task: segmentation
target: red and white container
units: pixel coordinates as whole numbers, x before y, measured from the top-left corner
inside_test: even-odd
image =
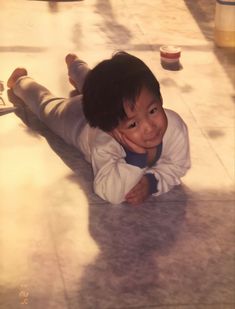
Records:
[[[179,62],[181,55],[181,48],[177,46],[169,45],[164,45],[160,47],[160,53],[161,63],[163,67],[168,69],[177,70],[180,68],[180,62]]]

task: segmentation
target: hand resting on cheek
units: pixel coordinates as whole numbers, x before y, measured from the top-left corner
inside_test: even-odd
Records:
[[[146,153],[146,149],[136,144],[132,141],[126,136],[117,129],[115,129],[109,133],[113,138],[125,148],[126,148],[131,151],[137,153]]]

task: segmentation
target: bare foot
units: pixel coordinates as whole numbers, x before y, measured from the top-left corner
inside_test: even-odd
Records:
[[[16,82],[19,78],[23,76],[27,76],[28,74],[26,69],[24,68],[16,68],[12,73],[9,78],[7,82],[7,86],[10,88],[13,88]]]
[[[69,53],[65,58],[65,61],[67,65],[68,69],[69,69],[70,66],[74,61],[79,59],[76,54]]]
[[[69,73],[69,69],[72,63],[77,60],[79,59],[76,54],[69,53],[65,58],[65,61],[67,65],[68,71]],[[74,88],[76,89],[76,85],[72,78],[69,75],[69,81]]]

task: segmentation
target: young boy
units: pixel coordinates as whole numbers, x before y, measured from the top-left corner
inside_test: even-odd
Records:
[[[118,52],[110,58],[101,62],[90,71],[86,63],[82,61],[74,54],[68,54],[65,59],[68,67],[69,80],[81,94],[68,99],[58,98],[52,95],[49,90],[37,83],[27,76],[27,71],[23,68],[15,68],[8,81],[8,86],[46,125],[68,143],[72,144],[82,152],[86,160],[92,164],[94,175],[94,191],[103,199],[115,204],[125,201],[134,205],[144,202],[151,195],[159,195],[168,191],[176,185],[180,184],[180,178],[185,175],[190,166],[189,142],[187,128],[180,116],[171,110],[163,109],[159,83],[146,64],[136,57],[124,52]]]

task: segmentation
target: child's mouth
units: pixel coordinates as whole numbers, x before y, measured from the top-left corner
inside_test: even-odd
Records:
[[[152,142],[159,138],[161,136],[161,132],[160,131],[151,135],[147,136],[146,141],[147,142]]]

